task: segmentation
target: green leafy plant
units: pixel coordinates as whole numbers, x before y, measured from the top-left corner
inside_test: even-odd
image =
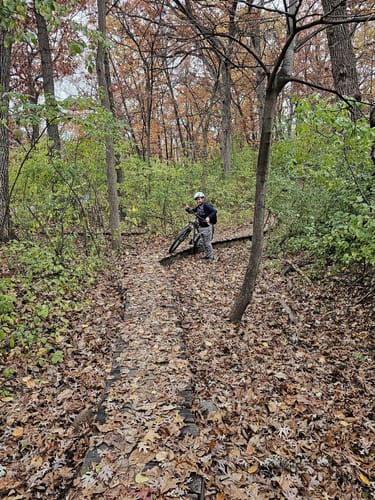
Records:
[[[357,353],[353,353],[355,354],[353,355],[356,360],[357,358],[357,360],[362,362],[364,361],[364,357],[362,353],[358,352],[355,352]]]
[[[51,362],[54,364],[55,364],[63,362],[64,356],[63,357],[63,352],[59,350],[58,350],[54,352],[51,358]]]
[[[3,373],[4,377],[9,378],[13,377],[14,373],[14,369],[12,368],[4,368]]]
[[[319,98],[314,97],[298,101],[295,122],[295,135],[275,143],[270,180],[269,208],[275,214],[279,224],[273,241],[274,247],[281,243],[292,251],[306,251],[325,261],[345,268],[354,265],[362,265],[373,266],[375,262],[373,166],[370,157],[371,144],[374,138],[374,133],[365,119],[353,123],[348,111],[337,103],[332,104]]]
[[[69,325],[69,316],[72,311],[84,310],[85,306],[84,300],[80,299],[83,290],[92,283],[99,267],[103,262],[94,254],[90,256],[70,248],[64,258],[64,266],[59,260],[53,250],[48,245],[48,241],[39,240],[22,242],[15,241],[3,247],[2,251],[12,278],[0,283],[0,317],[1,321],[0,338],[0,356],[5,369],[11,370],[6,361],[9,353],[14,349],[20,354],[28,359],[28,363],[42,367],[50,363],[54,364],[64,362],[64,351],[58,348],[59,340]],[[6,287],[7,293],[3,293]]]
[[[14,313],[14,310],[15,296],[0,294],[0,317],[1,319],[6,321],[6,320],[10,319],[12,313]]]

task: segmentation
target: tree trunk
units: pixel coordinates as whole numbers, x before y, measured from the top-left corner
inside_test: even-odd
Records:
[[[113,249],[119,249],[121,246],[120,223],[119,207],[117,187],[117,178],[115,166],[115,158],[113,141],[111,134],[107,134],[105,139],[106,153],[106,167],[107,183],[110,218],[111,243]],[[103,41],[99,40],[98,45],[96,61],[96,65],[98,81],[99,93],[103,108],[111,112],[111,105],[108,84],[109,79],[106,75],[105,68],[105,49]],[[98,14],[98,29],[105,41],[106,36],[106,0],[97,0]]]
[[[266,188],[272,140],[273,125],[278,95],[284,86],[290,79],[293,69],[295,53],[295,34],[293,28],[298,5],[294,0],[289,0],[286,21],[288,27],[289,43],[285,52],[275,65],[274,70],[268,76],[268,85],[266,90],[257,165],[255,200],[252,245],[249,260],[241,290],[234,303],[230,315],[230,321],[238,324],[252,298],[259,270],[263,250]]]
[[[223,60],[221,63],[221,101],[222,99],[221,108],[222,117],[221,122],[221,152],[224,173],[227,177],[230,173],[231,167],[231,92],[232,85],[230,64],[229,60]]]
[[[218,52],[218,57],[220,61],[221,69],[221,84],[222,90],[221,94],[222,100],[222,137],[221,144],[222,156],[224,175],[228,176],[230,174],[231,166],[232,117],[231,111],[232,97],[232,74],[231,76],[233,50],[234,44],[234,39],[237,29],[235,21],[236,14],[239,2],[236,0],[232,0],[229,6],[228,12],[229,18],[229,35],[225,49],[225,54],[223,58]]]
[[[9,101],[7,93],[9,90],[10,68],[11,52],[11,46],[5,46],[5,41],[6,31],[0,26],[0,242],[4,242],[10,240],[11,226],[9,203],[9,140],[8,125]]]
[[[262,129],[263,107],[265,99],[266,85],[266,77],[264,71],[261,67],[257,66],[254,70],[254,72],[256,79],[256,87],[255,89],[257,98],[258,118],[259,127],[255,134],[257,139]],[[250,42],[253,49],[255,53],[261,60],[261,40],[260,23],[252,25],[249,35],[250,37]],[[257,6],[256,10],[251,2],[248,6],[249,13],[255,16],[260,16],[260,10],[257,10],[264,6],[264,0],[260,0],[257,2]]]
[[[266,184],[268,172],[272,138],[272,132],[278,92],[273,86],[266,91],[260,143],[257,165],[256,186],[254,215],[252,244],[249,262],[246,271],[241,290],[234,303],[230,315],[230,321],[237,323],[241,320],[242,316],[251,300],[253,294],[262,256],[264,237],[264,227]]]
[[[146,82],[145,83],[145,114],[144,119],[145,141],[146,141],[145,148],[145,159],[149,165],[152,153],[151,138],[152,113],[153,113],[153,76],[152,62],[146,62],[145,65]]]
[[[58,126],[57,122],[58,112],[55,96],[54,80],[52,59],[47,27],[46,20],[37,10],[34,3],[34,8],[37,30],[38,43],[40,52],[43,80],[43,87],[47,112],[47,132],[52,144],[50,148],[51,153],[55,152],[59,153],[61,150],[61,144]]]
[[[375,105],[371,107],[370,114],[370,118],[369,120],[371,128],[375,128]],[[375,138],[374,141],[373,141],[370,154],[372,162],[373,162],[375,168]],[[373,175],[375,175],[375,170],[374,173]]]
[[[177,131],[184,158],[187,156],[186,143],[183,134],[182,130],[179,110],[178,105],[173,87],[171,80],[169,68],[165,66],[164,72],[166,77],[168,89],[172,100],[172,103],[175,119]]]
[[[329,26],[326,31],[331,60],[332,73],[335,89],[340,95],[354,98],[356,101],[361,99],[356,62],[352,44],[351,31],[350,33],[351,25],[344,23],[340,24]],[[322,0],[323,11],[327,19],[332,21],[347,18],[347,0]],[[359,118],[359,114],[356,108],[352,108],[352,115],[353,119]]]
[[[211,122],[213,110],[214,107],[219,83],[218,78],[216,78],[210,96],[204,109],[204,114],[202,118],[202,130],[201,134],[202,138],[201,159],[202,165],[202,170],[201,185],[204,192],[206,191],[207,181],[207,173],[208,158],[209,136],[209,130]]]

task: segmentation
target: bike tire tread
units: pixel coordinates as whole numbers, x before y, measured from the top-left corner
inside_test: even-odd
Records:
[[[190,225],[187,225],[180,231],[171,245],[169,249],[169,253],[173,253],[178,247],[187,237],[191,231],[191,229]]]

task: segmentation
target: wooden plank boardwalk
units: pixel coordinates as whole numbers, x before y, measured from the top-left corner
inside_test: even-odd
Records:
[[[173,275],[164,267],[160,265],[158,257],[144,252],[134,264],[138,279],[134,280],[134,270],[120,280],[123,295],[124,315],[121,329],[118,333],[118,342],[114,349],[112,367],[106,385],[106,389],[96,419],[96,432],[92,439],[81,470],[81,475],[66,497],[67,500],[89,498],[116,499],[132,499],[153,490],[153,485],[158,485],[155,490],[170,492],[178,488],[177,497],[198,500],[204,498],[204,483],[181,457],[174,456],[173,449],[179,449],[181,440],[185,440],[187,451],[194,446],[194,440],[199,434],[191,409],[192,399],[191,375],[184,350],[183,332],[179,323],[173,284]]]

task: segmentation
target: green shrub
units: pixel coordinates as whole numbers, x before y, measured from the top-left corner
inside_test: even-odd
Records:
[[[375,134],[365,119],[352,123],[348,111],[338,104],[330,104],[322,99],[312,98],[298,102],[295,120],[295,135],[274,144],[268,199],[268,206],[276,216],[279,223],[273,243],[274,247],[282,242],[292,251],[304,250],[320,258],[344,267],[360,263],[373,266],[375,253],[373,233],[374,218],[373,166],[370,157],[371,145]]]
[[[85,288],[94,281],[97,271],[102,263],[96,254],[87,255],[72,249],[64,255],[64,265],[58,261],[54,252],[44,240],[37,242],[12,242],[2,247],[2,253],[12,278],[0,279],[0,354],[1,362],[6,368],[8,353],[17,347],[19,353],[27,357],[29,364],[37,363],[42,366],[50,362],[55,363],[63,361],[63,355],[58,348],[59,339],[69,326],[69,316],[72,311],[78,311],[86,306],[83,297]]]
[[[125,215],[124,226],[141,226],[152,232],[171,232],[180,227],[186,216],[184,209],[185,204],[194,204],[193,195],[197,190],[204,190],[208,201],[212,202],[220,212],[219,221],[229,220],[233,223],[231,213],[236,212],[235,224],[241,222],[246,216],[249,221],[249,215],[253,205],[253,194],[249,187],[253,186],[254,164],[253,154],[248,147],[234,158],[233,172],[228,178],[224,177],[221,164],[215,160],[211,160],[204,166],[199,163],[186,163],[166,165],[162,164],[157,160],[146,162],[134,157],[127,157],[121,164],[124,180],[120,187],[122,208]]]

